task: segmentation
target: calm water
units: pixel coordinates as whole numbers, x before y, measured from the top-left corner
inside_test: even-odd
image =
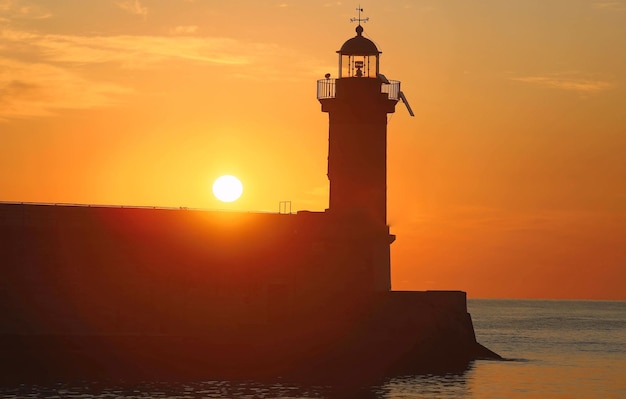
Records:
[[[626,398],[626,302],[497,300],[469,300],[469,306],[479,341],[509,360],[503,362],[489,361],[476,361],[463,374],[406,376],[389,379],[380,385],[364,387],[349,394],[332,387],[322,386],[300,386],[288,383],[274,383],[207,381],[190,384],[170,384],[150,382],[130,386],[101,382],[91,382],[78,385],[26,386],[0,390],[0,398],[82,398],[86,399],[123,398],[248,398],[252,399],[281,398],[335,398],[346,397],[398,399],[407,398]]]

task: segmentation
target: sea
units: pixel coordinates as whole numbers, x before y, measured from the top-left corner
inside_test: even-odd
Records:
[[[395,399],[418,398],[471,398],[476,399],[499,398],[626,398],[626,301],[532,300],[468,299],[468,307],[472,316],[478,341],[503,356],[505,361],[478,360],[471,363],[465,371],[451,374],[434,374],[398,376],[374,383],[350,388],[322,385],[306,385],[288,381],[217,381],[211,380],[179,383],[152,381],[131,384],[109,381],[60,382],[47,385],[24,385],[0,388],[0,398],[52,398],[109,399],[126,398],[147,399],[242,398],[257,399],[280,398],[286,399],[305,398],[376,398]]]

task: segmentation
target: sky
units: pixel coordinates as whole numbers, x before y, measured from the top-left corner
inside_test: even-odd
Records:
[[[392,287],[398,290],[461,289],[471,297],[584,299],[626,299],[626,0],[392,0],[362,3],[365,33],[382,50],[380,72],[399,82],[415,113],[414,119],[400,103],[388,119],[388,221],[397,239],[392,245]],[[316,80],[338,71],[337,49],[355,34],[356,3],[319,0],[296,1],[234,0],[0,0],[0,201],[132,205],[277,212],[281,201],[291,201],[293,210],[323,211],[328,205],[327,155],[328,119],[316,98]],[[211,193],[212,182],[223,173],[240,177],[245,194],[232,204],[220,203]]]

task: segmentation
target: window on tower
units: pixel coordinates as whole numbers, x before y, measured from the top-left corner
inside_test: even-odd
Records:
[[[341,74],[340,78],[353,77],[364,77],[373,78],[377,77],[377,57],[374,55],[342,55],[341,64]]]

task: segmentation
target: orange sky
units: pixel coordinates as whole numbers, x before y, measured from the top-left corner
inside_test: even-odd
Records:
[[[381,70],[389,79],[399,79],[417,117],[411,119],[401,103],[389,121],[388,213],[391,230],[399,237],[391,247],[394,289],[463,289],[472,297],[626,299],[626,0],[550,0],[540,1],[392,0],[365,4],[365,35],[382,49]],[[336,50],[355,32],[348,19],[356,14],[353,3],[319,1],[89,0],[0,0],[0,200],[132,205],[179,206],[213,209],[278,211],[278,201],[291,200],[294,209],[324,210],[329,202],[326,169],[328,120],[316,98],[316,80],[337,72]],[[243,198],[231,204],[218,203],[211,194],[211,182],[221,174],[236,174],[246,187]]]

